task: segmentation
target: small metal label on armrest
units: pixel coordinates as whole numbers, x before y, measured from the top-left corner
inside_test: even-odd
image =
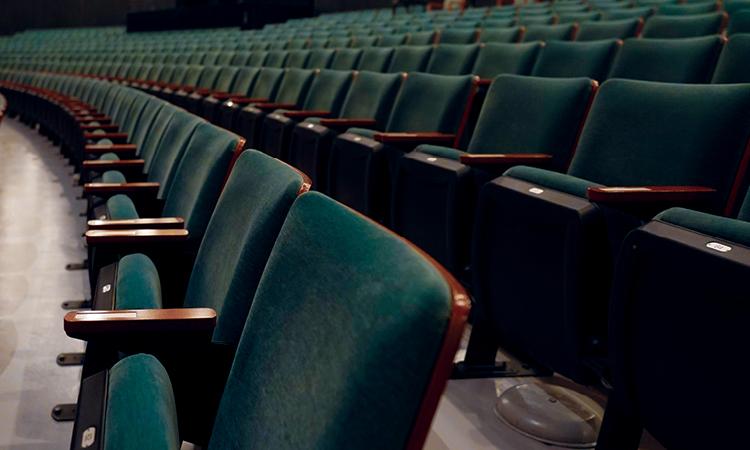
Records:
[[[137,319],[137,313],[133,312],[123,312],[119,313],[113,312],[103,312],[101,313],[82,313],[76,314],[75,319],[83,321],[90,320],[113,319]]]
[[[528,190],[530,193],[538,195],[543,193],[545,191],[542,189],[537,187],[533,187]]]
[[[722,253],[726,253],[732,250],[732,247],[730,246],[725,245],[718,242],[710,242],[706,244],[706,247],[717,251]]]
[[[95,427],[89,427],[83,432],[81,442],[81,448],[89,448],[95,443],[96,439],[96,431]]]
[[[102,287],[102,293],[106,293],[110,291],[111,289],[111,284],[107,284]]]

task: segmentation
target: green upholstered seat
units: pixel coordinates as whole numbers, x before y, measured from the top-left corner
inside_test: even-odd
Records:
[[[450,29],[445,29],[441,31],[439,41],[440,44],[470,44],[475,42],[477,37],[477,32],[474,28],[466,29],[461,29],[454,28]]]
[[[524,35],[524,41],[541,41],[568,40],[572,40],[577,27],[572,24],[548,25],[533,25],[529,24]]]
[[[740,213],[740,219],[729,218],[683,208],[671,208],[654,217],[654,220],[665,222],[683,228],[692,230],[700,233],[709,236],[750,247],[750,223],[747,221],[748,215]]]
[[[690,37],[705,36],[719,33],[726,19],[726,14],[717,12],[704,14],[681,16],[656,15],[648,20],[644,26],[642,34],[643,38],[685,38]]]
[[[392,73],[399,72],[422,72],[426,67],[433,49],[431,45],[426,45],[418,46],[404,46],[396,47],[389,66],[388,71]]]
[[[488,43],[480,44],[480,48],[471,73],[476,75],[483,79],[492,79],[498,75],[506,73],[524,75],[530,74],[539,52],[542,46],[540,42],[523,43],[514,44],[504,43]]]
[[[712,83],[745,83],[750,82],[750,50],[750,35],[746,34],[738,34],[730,37],[722,51],[713,74]]]
[[[162,308],[161,285],[157,268],[146,255],[138,253],[125,256],[118,262],[116,288],[117,297],[115,305],[115,309],[157,309]]]
[[[108,198],[106,203],[107,215],[106,217],[113,220],[134,219],[138,218],[139,216],[134,203],[128,196],[120,194]]]
[[[482,29],[479,38],[480,42],[491,43],[511,43],[518,42],[522,39],[525,32],[525,27],[512,27],[494,28],[488,27],[485,23],[485,28]]]
[[[688,4],[663,4],[657,8],[657,14],[662,15],[684,16],[687,15],[705,14],[717,11],[717,2],[700,2],[702,3]]]
[[[476,59],[479,47],[472,44],[448,44],[442,43],[433,49],[425,71],[431,73],[446,75],[461,75],[470,73]]]
[[[549,42],[542,48],[531,75],[547,77],[587,77],[598,80],[606,79],[613,61],[621,47],[621,41],[613,39],[582,42],[553,41]]]
[[[411,32],[406,42],[407,45],[414,46],[423,46],[432,45],[435,41],[436,33],[433,31],[422,31],[418,32]]]
[[[558,19],[558,23],[564,24],[565,23],[577,23],[581,24],[589,22],[599,21],[602,16],[602,12],[592,11],[582,12],[560,13]]]
[[[338,48],[336,51],[330,66],[331,70],[353,70],[357,68],[363,53],[363,50],[358,48]]]
[[[576,35],[576,41],[589,41],[607,39],[623,39],[635,37],[637,32],[639,32],[642,22],[639,18],[629,18],[618,20],[607,20],[586,22],[581,24]]]
[[[315,49],[310,51],[310,57],[307,61],[305,68],[312,69],[325,69],[330,66],[336,52],[334,49]]]
[[[648,19],[654,12],[654,8],[650,6],[640,6],[642,7],[624,8],[609,8],[605,10],[605,20],[617,20],[639,18]]]
[[[656,81],[680,83],[706,83],[710,80],[717,59],[723,43],[721,38],[717,36],[700,37],[675,40],[667,39],[627,39],[612,65],[608,78],[626,78],[650,81]]]
[[[380,47],[390,47],[399,46],[405,43],[408,38],[408,34],[402,33],[394,33],[390,34],[385,34],[381,36],[379,41],[377,45]]]
[[[289,52],[281,50],[274,50],[268,52],[266,57],[263,63],[263,67],[277,68],[281,68],[286,67],[286,62],[289,56]]]
[[[358,65],[357,69],[361,71],[386,72],[390,65],[394,53],[394,49],[390,47],[370,47],[364,49],[363,53]]]
[[[306,67],[307,62],[310,57],[310,50],[291,50],[288,52],[288,56],[285,62],[284,67],[291,68],[296,68],[301,69]]]
[[[735,34],[745,34],[750,33],[750,9],[745,11],[739,11],[731,15],[726,31],[727,36],[731,36]]]

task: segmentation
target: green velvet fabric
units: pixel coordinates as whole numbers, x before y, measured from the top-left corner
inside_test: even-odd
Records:
[[[724,19],[721,13],[716,12],[706,14],[683,16],[674,16],[656,15],[648,20],[645,24],[642,33],[643,38],[666,38],[673,39],[713,35],[718,33]]]
[[[291,104],[300,105],[306,95],[314,76],[314,71],[303,69],[287,69],[278,89],[277,95],[274,101],[278,103]]]
[[[136,145],[137,151],[139,155],[144,154],[143,147],[144,145],[157,117],[163,109],[165,104],[162,100],[152,97],[152,100],[148,102],[139,118],[136,126],[130,138],[130,142]]]
[[[679,39],[627,39],[616,57],[609,75],[610,78],[625,78],[652,81],[659,81],[677,83],[707,83],[711,78],[715,64],[722,46],[722,42],[720,36],[707,36],[703,37]]]
[[[408,37],[406,34],[400,33],[396,33],[394,34],[386,34],[382,36],[378,45],[380,47],[391,47],[403,45]]]
[[[620,48],[620,42],[614,39],[582,42],[552,41],[545,45],[536,61],[532,74],[541,77],[586,77],[598,80],[605,80],[614,58]]]
[[[609,80],[601,87],[591,110],[577,150],[569,169],[571,175],[612,186],[671,185],[692,185],[712,187],[719,191],[713,207],[721,208],[727,199],[747,143],[750,126],[750,85],[693,85],[660,83],[626,80]]]
[[[284,66],[288,68],[294,68],[301,69],[305,68],[308,60],[310,56],[310,50],[292,50],[288,52],[288,56]]]
[[[396,47],[389,67],[388,72],[394,73],[399,72],[420,72],[425,69],[432,51],[432,46],[427,45],[421,46],[404,46]]]
[[[489,27],[487,22],[485,22],[485,26],[480,35],[480,42],[489,43],[513,43],[518,41],[520,31],[519,27],[507,27],[509,28],[501,27]]]
[[[216,66],[206,66],[203,71],[196,85],[197,87],[209,89],[213,87],[219,74],[220,67]]]
[[[119,310],[132,309],[158,309],[162,307],[160,278],[156,267],[149,257],[143,254],[138,253],[124,256],[118,261],[116,288],[115,293],[116,297],[115,308]]]
[[[545,153],[553,155],[553,166],[559,170],[564,170],[575,146],[577,137],[592,94],[592,80],[587,78],[546,78],[511,75],[501,75],[495,79],[488,92],[473,135],[467,149],[468,153]]]
[[[105,153],[99,157],[99,160],[108,161],[116,161],[120,159],[117,153]]]
[[[405,448],[442,342],[450,315],[450,289],[435,268],[400,239],[379,226],[319,193],[308,193],[297,199],[282,229],[258,288],[220,405],[208,449],[245,448],[274,449],[380,449]]]
[[[423,31],[419,32],[414,32],[410,33],[407,44],[411,46],[428,46],[433,44],[435,36],[435,33],[432,31]]]
[[[670,15],[679,16],[688,15],[705,14],[717,11],[717,6],[716,2],[703,2],[705,3],[687,4],[666,4],[658,7],[657,12],[660,15]]]
[[[448,76],[418,73],[410,73],[395,101],[394,107],[386,129],[391,132],[418,131],[435,131],[449,133],[456,133],[461,119],[472,87],[473,76]]]
[[[559,25],[529,25],[524,36],[524,41],[530,42],[531,41],[545,41],[547,42],[557,40],[570,40],[572,36],[573,28],[572,24],[561,24]]]
[[[739,11],[733,14],[730,18],[728,26],[726,32],[727,36],[732,36],[738,34],[745,34],[750,33],[750,10],[743,11]]]
[[[205,68],[203,66],[195,65],[190,65],[187,69],[184,76],[180,82],[181,85],[190,86],[196,86]]]
[[[365,49],[359,63],[358,70],[362,71],[385,72],[390,65],[394,53],[394,49],[390,47],[380,48],[382,47],[371,47]]]
[[[185,221],[185,228],[190,231],[190,241],[200,242],[218,198],[231,161],[240,139],[237,135],[203,121],[196,129],[187,145],[183,157],[175,171],[174,179],[165,198],[162,214],[166,217],[183,217]]]
[[[310,87],[309,91],[302,107],[303,110],[315,110],[330,111],[334,116],[338,114],[353,78],[351,71],[321,70],[314,79]]]
[[[362,49],[346,48],[338,48],[330,66],[331,70],[355,70],[359,64],[363,51]]]
[[[183,110],[178,110],[163,133],[151,165],[148,171],[147,179],[151,182],[159,182],[160,186],[158,194],[158,198],[164,198],[171,184],[175,172],[180,160],[189,141],[198,125],[205,122],[205,121]]]
[[[726,12],[731,16],[742,10],[746,9],[750,10],[750,0],[726,0],[723,2],[723,6]]]
[[[376,133],[380,132],[377,130],[365,128],[352,127],[347,130],[347,133],[355,134],[357,135],[366,137],[372,139]]]
[[[622,39],[634,37],[639,27],[639,22],[638,18],[628,18],[626,19],[617,20],[595,21],[582,23],[576,36],[576,41],[590,41],[606,39]]]
[[[168,373],[154,356],[143,354],[139,354],[123,359],[113,366],[109,372],[103,443],[104,450],[143,450],[147,449],[178,450],[181,444],[178,431],[175,401]]]
[[[558,19],[558,23],[562,24],[573,23],[578,23],[580,24],[600,20],[602,16],[602,13],[595,11],[591,11],[589,12],[563,13],[560,13]]]
[[[170,104],[165,104],[155,117],[147,134],[142,145],[137,149],[139,158],[144,159],[143,173],[148,173],[150,169],[165,133],[178,109]]]
[[[115,220],[133,219],[140,218],[132,200],[127,195],[119,194],[107,199],[106,204],[107,212],[110,219]]]
[[[476,38],[476,32],[475,28],[463,29],[452,28],[454,29],[447,29],[442,31],[440,35],[440,45],[449,44],[469,44],[475,42]]]
[[[285,75],[285,71],[282,69],[265,67],[260,70],[249,94],[250,97],[255,98],[260,98],[275,99],[281,81]]]
[[[525,75],[530,74],[542,46],[540,42],[530,42],[528,43],[492,43],[482,44],[477,56],[472,73],[484,79],[490,79],[501,74],[512,74]]]
[[[657,215],[654,219],[698,232],[714,238],[720,239],[750,247],[750,225],[747,221],[723,217],[682,208],[671,208]]]
[[[507,170],[504,175],[538,185],[544,188],[547,188],[583,198],[587,197],[587,189],[590,187],[602,186],[590,181],[565,174],[535,167],[521,166],[516,166]]]
[[[248,94],[256,79],[261,69],[257,67],[242,67],[238,72],[229,91],[236,94],[243,95]]]
[[[305,67],[309,69],[325,69],[329,67],[336,51],[332,49],[316,49],[311,51],[310,58],[309,58]]]
[[[478,46],[470,44],[441,44],[434,47],[425,72],[446,75],[461,75],[470,73],[477,55]]]
[[[240,156],[208,226],[204,240],[201,245],[189,283],[185,303],[185,307],[210,307],[217,311],[217,324],[213,336],[213,342],[236,346],[255,292],[269,254],[288,211],[296,197],[303,182],[302,177],[290,167],[257,151],[248,150]]]
[[[233,82],[240,68],[234,67],[226,66],[220,68],[212,88],[213,90],[221,92],[229,92]]]
[[[345,99],[339,115],[343,118],[368,118],[375,119],[382,127],[386,122],[403,79],[401,74],[384,74],[365,71],[360,71],[353,81]]]
[[[126,183],[127,181],[125,176],[122,172],[114,170],[103,172],[102,177],[102,183]]]
[[[452,160],[459,161],[461,155],[466,154],[466,152],[448,147],[426,144],[424,144],[417,147],[415,151],[432,155],[438,157]]]
[[[738,34],[731,37],[725,45],[721,53],[713,75],[712,82],[716,84],[729,83],[746,83],[750,82],[750,42],[750,34]],[[748,11],[748,25],[750,25],[750,11]]]

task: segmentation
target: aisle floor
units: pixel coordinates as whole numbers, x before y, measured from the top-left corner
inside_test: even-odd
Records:
[[[69,167],[56,148],[45,138],[17,121],[6,118],[0,126],[0,449],[59,449],[67,447],[73,423],[56,423],[49,414],[54,404],[76,402],[81,367],[59,367],[55,360],[57,353],[83,351],[83,344],[66,337],[62,327],[64,312],[60,306],[62,301],[89,297],[85,271],[65,271],[65,264],[83,260],[85,253],[80,235],[85,221],[79,214],[86,207],[82,200],[75,200],[81,189],[72,185]]]

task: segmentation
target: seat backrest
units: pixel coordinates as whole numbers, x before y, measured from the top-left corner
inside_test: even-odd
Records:
[[[603,84],[593,104],[580,138],[580,142],[569,169],[571,175],[608,186],[684,185],[703,186],[716,189],[718,193],[710,206],[712,211],[721,212],[728,205],[746,149],[750,132],[750,85],[700,85],[661,83],[630,80],[609,80]]]
[[[213,85],[212,90],[220,92],[229,92],[240,69],[238,67],[230,66],[219,66],[219,70]]]
[[[420,32],[411,32],[406,42],[407,45],[418,46],[432,45],[435,41],[436,33],[435,31],[422,31]]]
[[[715,68],[711,82],[716,84],[723,83],[746,83],[750,82],[750,35],[746,34],[739,34],[731,37],[724,46],[722,50]]]
[[[310,50],[290,50],[287,57],[284,67],[291,68],[305,68],[308,60],[310,57]]]
[[[399,46],[405,43],[408,37],[408,34],[402,33],[391,33],[387,34],[381,35],[380,39],[378,42],[378,47],[390,47]]]
[[[558,17],[558,23],[564,24],[567,23],[576,23],[581,24],[591,22],[599,21],[602,17],[602,13],[597,11],[590,11],[586,12],[579,12],[561,13]]]
[[[512,43],[521,41],[526,30],[526,27],[514,27],[494,28],[484,27],[479,36],[479,41],[483,43]]]
[[[472,137],[467,149],[468,153],[545,153],[553,156],[550,168],[554,170],[564,170],[569,162],[588,107],[598,85],[595,81],[587,78],[547,78],[511,75],[500,75],[493,82],[487,94]]]
[[[316,72],[312,70],[302,69],[285,69],[285,74],[279,85],[274,102],[279,103],[301,105],[315,76]]]
[[[538,53],[542,47],[542,43],[538,42],[512,44],[506,43],[486,43],[480,44],[480,48],[471,73],[476,75],[483,79],[491,79],[500,74],[506,73],[513,74],[526,75],[530,73],[537,58]]]
[[[387,124],[386,131],[393,132],[433,132],[456,133],[458,129],[474,86],[474,77],[469,75],[461,76],[449,76],[419,73],[410,73],[403,84],[394,104],[393,111]]]
[[[269,52],[262,50],[254,50],[251,54],[246,63],[247,66],[254,67],[262,67],[266,65],[266,62],[269,56]]]
[[[271,68],[261,68],[257,76],[248,97],[257,98],[263,98],[273,100],[275,100],[280,85],[286,73],[285,69]]]
[[[141,155],[143,152],[143,147],[151,128],[153,127],[157,117],[164,106],[165,102],[155,97],[150,97],[138,120],[136,125],[130,134],[131,138],[131,143],[135,144]]]
[[[178,109],[174,113],[172,118],[162,134],[161,138],[153,156],[147,175],[148,182],[160,182],[158,198],[164,198],[169,189],[176,169],[187,145],[194,131],[203,120],[183,110]]]
[[[294,199],[309,188],[309,180],[299,172],[282,162],[255,150],[247,150],[240,155],[219,198],[206,229],[191,275],[184,304],[187,307],[211,307],[217,312],[217,323],[213,335],[213,342],[234,346],[238,344],[254,294],[271,250]]]
[[[220,71],[220,66],[206,66],[203,71],[195,86],[201,88],[212,89],[215,83]]]
[[[532,74],[536,76],[553,77],[586,77],[602,81],[606,78],[615,57],[622,46],[622,40],[610,39],[584,42],[572,41],[550,41],[542,48],[533,70]]]
[[[703,37],[678,39],[627,39],[612,65],[608,78],[622,78],[681,83],[707,83],[710,79],[723,44],[722,39],[718,36],[707,36]]]
[[[727,36],[731,36],[735,34],[742,33],[750,33],[750,9],[746,10],[741,10],[731,15],[728,26],[726,32]]]
[[[470,73],[475,61],[479,47],[474,44],[441,44],[434,47],[426,68],[426,72],[445,75],[461,75]]]
[[[196,86],[202,74],[206,68],[203,66],[196,65],[188,66],[183,78],[179,83],[185,86]]]
[[[286,61],[289,56],[289,52],[281,50],[276,50],[267,52],[266,58],[263,64],[264,67],[279,68],[285,67]]]
[[[313,69],[325,69],[329,67],[331,63],[336,52],[334,49],[322,48],[318,49],[312,50],[309,58],[304,68]]]
[[[304,102],[302,106],[302,110],[327,111],[336,117],[346,96],[352,81],[354,73],[349,71],[319,70],[311,84]]]
[[[385,72],[389,68],[395,49],[390,47],[370,47],[363,50],[363,53],[359,63],[358,70],[362,71]]]
[[[384,128],[398,92],[404,79],[404,74],[386,74],[362,71],[355,77],[345,99],[340,112],[340,117],[359,119],[374,119],[379,124],[378,129]]]
[[[660,5],[657,9],[657,14],[660,15],[683,16],[688,15],[705,14],[717,11],[717,2],[701,2],[703,3],[685,4],[666,4]]]
[[[470,44],[476,42],[477,38],[477,31],[473,28],[464,29],[458,28],[453,28],[449,29],[445,29],[440,32],[439,43],[442,44]]]
[[[228,91],[234,94],[243,95],[247,95],[252,87],[258,75],[262,69],[255,67],[244,67],[239,69]]]
[[[623,39],[636,37],[643,25],[643,20],[640,18],[629,18],[629,19],[598,21],[594,21],[581,23],[576,36],[576,41],[587,41],[607,39]]]
[[[399,72],[422,72],[426,67],[432,51],[432,45],[416,46],[400,46],[395,48],[388,71],[392,73]]]
[[[279,234],[257,290],[222,398],[208,449],[218,449],[250,445],[281,450],[305,447],[328,448],[422,448],[441,391],[457,344],[454,333],[461,332],[467,311],[465,294],[451,278],[399,237],[319,193],[307,193],[296,199]],[[298,358],[299,352],[313,352],[316,358]],[[399,358],[393,358],[394,345],[399,347]],[[300,273],[300,260],[310,264]]]
[[[712,35],[720,32],[726,20],[726,13],[715,12],[711,13],[698,15],[680,16],[656,15],[645,22],[642,34],[643,38],[683,38]]]
[[[363,53],[363,49],[353,48],[338,48],[329,67],[333,70],[354,70],[358,66]]]
[[[556,40],[571,40],[573,39],[578,28],[578,24],[561,24],[559,25],[531,25],[527,26],[524,36],[524,41],[537,41],[541,40],[546,42]]]

